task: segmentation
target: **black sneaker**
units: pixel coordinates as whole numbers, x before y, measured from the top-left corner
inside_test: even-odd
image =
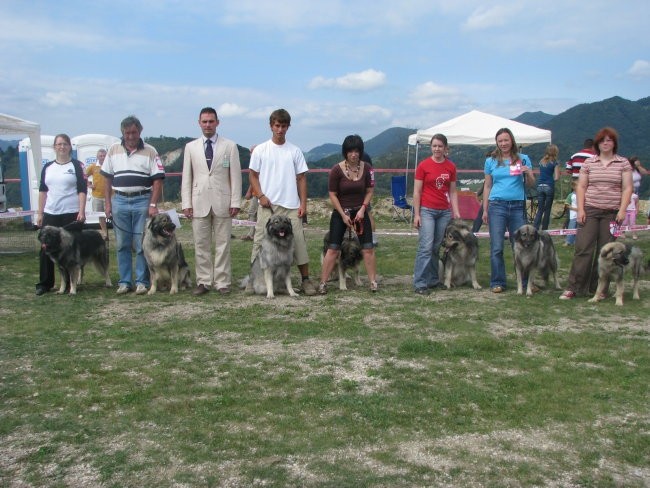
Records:
[[[431,291],[427,288],[416,288],[414,291],[416,294],[425,296],[430,295]]]
[[[35,292],[36,296],[40,296],[44,294],[48,291],[46,288],[42,287],[39,286],[38,288],[37,286]]]

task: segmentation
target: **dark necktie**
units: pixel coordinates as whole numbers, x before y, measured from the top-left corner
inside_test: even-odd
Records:
[[[208,169],[212,168],[211,167],[213,156],[213,150],[212,143],[211,139],[207,139],[206,142],[205,156],[206,158]]]

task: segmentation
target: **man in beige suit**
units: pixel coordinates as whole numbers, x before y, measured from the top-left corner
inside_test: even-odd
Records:
[[[242,182],[238,148],[234,142],[217,135],[216,131],[219,121],[215,109],[207,107],[201,110],[198,122],[203,136],[187,144],[185,148],[183,165],[181,194],[183,214],[192,221],[195,250],[196,279],[197,285],[193,295],[203,295],[213,288],[223,295],[229,293],[231,284],[231,259],[230,248],[232,224],[232,218],[238,214],[241,204]],[[211,250],[213,240],[215,248],[214,264]]]

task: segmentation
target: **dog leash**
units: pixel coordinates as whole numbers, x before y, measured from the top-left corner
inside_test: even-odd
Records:
[[[144,233],[142,232],[133,232],[130,230],[125,229],[116,224],[116,222],[111,218],[106,217],[106,221],[107,225],[113,224],[113,228],[114,227],[123,232],[128,233],[134,235],[141,235]]]
[[[356,220],[352,220],[354,230],[357,236],[363,235],[364,229],[363,220],[358,220],[354,219]],[[350,219],[352,211],[355,211],[355,217],[357,212],[360,208],[360,207],[356,209],[348,208],[344,208],[344,212]],[[350,239],[352,236],[351,231],[352,233],[352,227],[348,227]]]

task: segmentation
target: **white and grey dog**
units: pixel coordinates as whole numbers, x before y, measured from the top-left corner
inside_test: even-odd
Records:
[[[559,265],[558,256],[551,237],[547,232],[537,230],[533,225],[525,224],[514,232],[514,258],[517,281],[517,294],[523,295],[523,279],[528,278],[526,296],[533,296],[533,280],[538,271],[547,285],[551,273],[553,274],[555,289],[561,289],[557,273]]]
[[[265,232],[260,244],[260,248],[251,266],[251,274],[242,281],[242,286],[259,295],[266,295],[266,298],[275,298],[274,290],[279,290],[284,286],[288,294],[293,297],[299,296],[292,288],[290,272],[294,257],[294,242],[292,225],[289,217],[272,215],[265,227]]]

